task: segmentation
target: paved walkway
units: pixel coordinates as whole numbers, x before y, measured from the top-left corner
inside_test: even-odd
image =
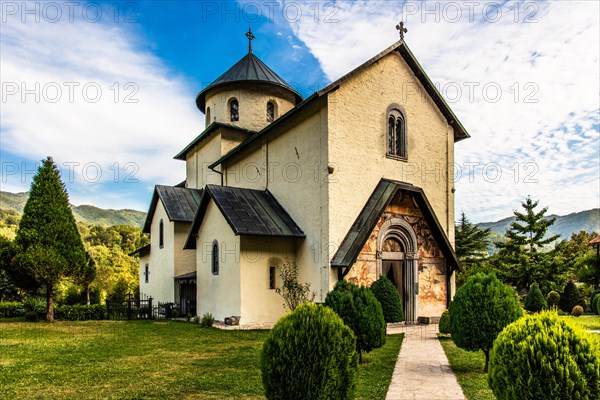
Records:
[[[465,398],[461,388],[458,383],[454,374],[450,368],[449,363],[442,347],[437,337],[438,325],[414,325],[388,328],[388,333],[406,333],[393,374],[386,400],[403,400],[407,399],[414,400],[420,399],[427,400],[464,400]]]

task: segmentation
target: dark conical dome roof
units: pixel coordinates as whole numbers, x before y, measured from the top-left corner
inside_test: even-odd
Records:
[[[205,98],[208,91],[218,87],[234,83],[249,82],[255,82],[269,84],[281,87],[286,89],[294,95],[297,103],[303,100],[300,94],[296,91],[286,82],[257,57],[250,52],[213,82],[201,91],[196,98],[196,106],[203,112],[205,112]]]

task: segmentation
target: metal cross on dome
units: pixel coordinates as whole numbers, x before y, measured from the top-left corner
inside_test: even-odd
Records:
[[[404,23],[402,20],[397,26],[396,24],[396,29],[398,30],[400,35],[400,39],[403,40],[404,38],[404,34],[407,33],[407,29],[404,27]]]
[[[244,35],[248,38],[249,42],[249,53],[252,53],[252,40],[256,38],[255,37],[252,32],[251,29],[250,25],[248,32]]]

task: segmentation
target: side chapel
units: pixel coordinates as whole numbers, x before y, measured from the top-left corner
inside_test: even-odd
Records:
[[[175,186],[156,185],[143,231],[150,234],[151,243],[140,250],[140,292],[153,297],[155,301],[180,303],[181,314],[212,314],[218,321],[235,315],[241,324],[272,324],[287,311],[275,289],[280,285],[278,269],[287,261],[297,264],[300,283],[308,282],[320,303],[340,278],[367,287],[384,274],[396,285],[403,304],[407,323],[422,317],[439,317],[453,296],[455,272],[461,267],[454,251],[454,192],[453,181],[454,143],[470,137],[403,40],[403,31],[400,40],[336,81],[305,99],[252,52],[252,31],[247,32],[250,52],[197,95],[196,106],[205,116],[206,128],[174,157],[186,163],[186,180]]]

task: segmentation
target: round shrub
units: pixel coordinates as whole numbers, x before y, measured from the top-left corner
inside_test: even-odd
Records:
[[[598,399],[600,395],[600,351],[597,341],[580,328],[560,319],[555,312],[544,311],[519,320],[506,327],[496,340],[490,355],[488,382],[497,400],[530,399]]]
[[[572,309],[571,314],[572,315],[576,317],[578,317],[582,315],[584,311],[582,307],[578,305]]]
[[[386,334],[386,325],[383,314],[382,307],[369,288],[365,287],[360,287],[342,280],[337,283],[333,291],[329,292],[326,298],[325,303],[328,307],[332,308],[342,319],[346,325],[350,327],[356,336],[356,346],[359,357],[359,362],[362,362],[362,352],[369,352],[374,349],[381,347],[385,344]]]
[[[559,305],[560,299],[560,295],[558,292],[554,291],[550,291],[547,295],[546,299],[547,301],[548,308],[553,309],[557,308]]]
[[[450,319],[450,314],[448,310],[445,310],[442,314],[440,318],[439,325],[439,332],[443,334],[451,334]]]
[[[385,322],[390,323],[400,322],[404,320],[404,315],[402,306],[397,288],[394,285],[387,277],[382,276],[371,285],[371,290],[381,305],[383,312]]]
[[[548,307],[547,303],[537,283],[533,283],[530,288],[528,293],[524,300],[524,306],[527,311],[534,312],[538,312]]]
[[[278,321],[265,340],[261,355],[261,363],[262,379],[267,399],[297,400],[313,399],[324,400],[353,399],[358,368],[355,336],[338,315],[329,308],[311,303],[304,303]]]
[[[456,293],[449,307],[451,337],[457,346],[468,351],[474,351],[483,350],[485,358],[484,372],[487,372],[490,351],[497,336],[505,326],[520,318],[523,313],[517,295],[514,290],[500,282],[494,274],[485,274],[479,273],[470,277],[467,281]]]

